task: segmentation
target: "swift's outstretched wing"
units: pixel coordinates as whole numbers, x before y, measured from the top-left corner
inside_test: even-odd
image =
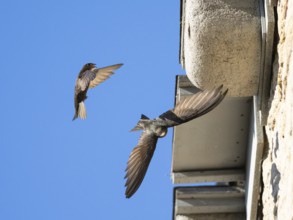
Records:
[[[94,79],[90,82],[89,87],[90,88],[92,88],[98,85],[103,82],[111,76],[111,75],[115,73],[113,71],[121,67],[124,64],[117,64],[113,65],[101,68],[94,69],[93,71],[96,75]]]
[[[132,151],[128,160],[127,165],[125,178],[127,179],[125,186],[126,186],[126,190],[125,192],[126,198],[130,198],[137,190],[141,184],[147,171],[149,165],[156,147],[156,145],[158,138],[154,133],[150,132],[144,131],[141,136],[139,140],[138,144]]]
[[[156,120],[161,126],[172,127],[184,123],[201,116],[209,112],[215,108],[224,98],[229,90],[222,91],[222,86],[215,88],[217,89],[201,91],[191,96],[186,97],[177,104],[174,109],[168,111],[160,115]]]

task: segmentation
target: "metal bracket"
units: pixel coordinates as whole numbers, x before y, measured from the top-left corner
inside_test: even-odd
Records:
[[[273,0],[260,0],[260,5],[261,25],[262,45],[261,58],[261,62],[259,90],[258,95],[259,93],[259,100],[258,107],[261,112],[261,124],[266,125],[268,113],[268,101],[270,90],[271,83],[272,65],[272,57],[274,38],[275,21],[274,8],[277,2]]]

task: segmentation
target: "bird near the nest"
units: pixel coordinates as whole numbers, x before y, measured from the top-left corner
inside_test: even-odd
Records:
[[[210,90],[200,91],[193,95],[186,97],[177,104],[174,109],[168,111],[162,114],[158,117],[154,119],[150,119],[143,114],[137,124],[131,131],[143,130],[137,145],[132,151],[129,157],[127,164],[125,179],[127,179],[125,185],[126,189],[125,194],[126,198],[130,198],[139,188],[144,178],[155,150],[158,138],[166,136],[168,128],[182,124],[201,116],[209,112],[219,105],[226,95],[229,89],[223,90],[223,86],[218,86],[220,87]]]
[[[85,106],[84,102],[87,97],[86,95],[89,88],[92,88],[98,85],[103,82],[107,79],[114,73],[113,71],[121,67],[124,64],[117,64],[100,68],[96,68],[96,64],[92,63],[86,63],[82,68],[77,78],[75,86],[74,102],[75,110],[75,114],[73,118],[74,121],[77,118],[85,119],[87,115]]]

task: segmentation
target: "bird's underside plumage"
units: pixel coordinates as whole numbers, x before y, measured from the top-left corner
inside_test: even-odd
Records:
[[[130,198],[137,190],[141,184],[147,171],[149,165],[156,147],[156,144],[159,137],[165,137],[167,130],[167,128],[179,125],[201,116],[209,112],[213,109],[223,100],[226,95],[228,90],[221,91],[223,86],[216,88],[217,89],[201,91],[193,95],[186,97],[177,104],[174,109],[168,111],[160,115],[159,117],[152,120],[143,115],[136,126],[131,131],[143,130],[138,143],[131,153],[127,163],[126,173],[125,178],[127,179],[125,184],[126,188],[125,194],[126,198]]]
[[[103,82],[107,79],[114,73],[113,71],[121,67],[124,64],[117,64],[101,68],[96,68],[95,64],[91,63],[89,63],[84,65],[77,78],[75,88],[74,102],[75,110],[75,114],[73,118],[73,120],[74,120],[79,117],[79,118],[84,119],[86,118],[86,111],[85,107],[84,102],[87,97],[86,95],[89,88],[93,88]]]

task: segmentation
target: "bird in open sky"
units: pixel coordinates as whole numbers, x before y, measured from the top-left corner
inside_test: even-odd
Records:
[[[79,74],[76,81],[74,98],[75,114],[73,118],[74,121],[77,118],[85,119],[87,115],[85,106],[84,102],[87,97],[87,92],[89,88],[93,88],[103,82],[107,79],[114,73],[113,71],[121,67],[124,64],[117,64],[100,68],[96,68],[96,64],[92,63],[88,63],[83,66],[83,67],[79,73]]]
[[[222,90],[223,86],[218,86],[220,87],[210,90],[200,91],[193,95],[186,97],[177,104],[174,109],[169,110],[158,117],[154,119],[149,119],[146,115],[142,115],[136,126],[131,131],[143,130],[137,145],[132,151],[129,157],[127,164],[125,179],[127,179],[125,185],[126,189],[125,194],[126,198],[130,198],[139,188],[144,178],[155,150],[158,138],[166,136],[168,128],[182,124],[201,116],[213,110],[223,100],[229,89]]]

